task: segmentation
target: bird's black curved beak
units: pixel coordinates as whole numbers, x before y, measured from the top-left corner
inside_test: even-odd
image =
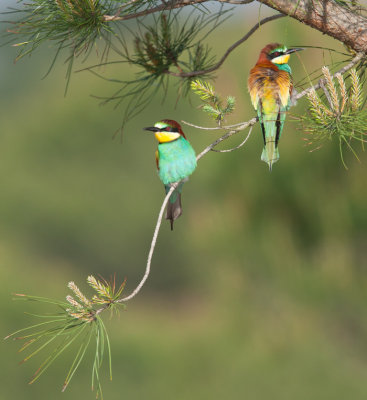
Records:
[[[289,54],[300,51],[304,50],[304,48],[291,48],[293,49],[288,49],[285,53],[285,54]]]
[[[155,127],[146,127],[142,129],[145,130],[155,132],[159,131],[159,128]]]

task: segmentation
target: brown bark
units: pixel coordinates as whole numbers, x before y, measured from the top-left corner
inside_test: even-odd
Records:
[[[339,4],[334,0],[257,0],[260,2],[311,27],[340,41],[349,46],[357,52],[367,53],[367,17],[363,15],[359,14],[355,11]],[[120,16],[120,12],[113,16],[107,15],[104,17],[106,21],[120,21],[135,18],[154,13],[172,9],[181,8],[206,2],[210,0],[172,0],[167,2],[162,0],[162,4],[136,13]],[[217,2],[235,4],[247,4],[255,0],[217,0]]]
[[[262,3],[268,6],[292,17],[340,41],[349,46],[357,52],[367,53],[367,19],[366,17],[338,4],[334,1],[326,0],[258,0]]]

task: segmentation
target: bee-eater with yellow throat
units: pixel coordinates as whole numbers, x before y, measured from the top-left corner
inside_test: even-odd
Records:
[[[287,49],[287,47],[278,43],[271,43],[262,49],[256,64],[250,71],[248,82],[248,88],[251,98],[252,103],[257,113],[261,126],[264,142],[264,148],[260,159],[268,164],[271,171],[273,165],[279,158],[279,154],[278,145],[282,132],[286,114],[291,104],[291,97],[293,88],[291,70],[288,62],[291,53],[304,49],[298,48]]]
[[[171,226],[171,230],[173,230],[173,222],[182,214],[181,195],[183,184],[195,169],[197,164],[195,152],[190,144],[187,140],[180,124],[173,120],[165,119],[158,122],[152,127],[143,128],[146,130],[154,132],[155,136],[158,141],[158,149],[156,152],[156,162],[159,176],[165,187],[166,194],[170,189],[172,184],[176,182],[182,181],[174,191],[171,196],[167,206],[166,215],[166,219],[170,220]]]

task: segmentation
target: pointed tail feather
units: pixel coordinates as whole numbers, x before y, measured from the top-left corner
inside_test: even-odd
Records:
[[[277,113],[273,113],[266,115],[262,115],[262,123],[261,123],[263,135],[264,142],[264,146],[263,151],[261,156],[261,160],[267,163],[271,172],[272,166],[279,158],[278,144],[281,132],[282,126],[280,119],[280,112]]]
[[[173,223],[177,218],[181,216],[182,212],[181,197],[181,193],[176,193],[176,194],[174,202],[169,201],[167,205],[166,213],[166,217],[165,218],[170,221],[171,226],[171,230],[173,230]],[[176,192],[174,192],[172,196],[174,196]]]
[[[166,214],[165,218],[170,221],[171,226],[171,230],[173,230],[173,222],[182,215],[181,193],[183,185],[183,181],[174,191],[171,196],[167,205]],[[167,194],[170,189],[171,185],[165,185],[165,188]]]
[[[272,166],[279,158],[279,151],[277,146],[276,145],[275,141],[267,141],[263,149],[262,155],[261,156],[261,160],[265,162],[269,165],[269,170],[271,171],[272,170]]]

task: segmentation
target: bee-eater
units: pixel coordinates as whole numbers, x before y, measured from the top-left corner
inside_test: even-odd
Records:
[[[279,158],[278,145],[285,119],[286,113],[291,104],[291,96],[293,88],[291,70],[288,62],[291,53],[302,50],[302,48],[293,48],[288,50],[286,46],[276,43],[271,43],[262,49],[256,64],[250,71],[248,82],[248,88],[251,98],[252,103],[256,111],[261,125],[264,142],[264,148],[261,156],[261,160],[267,162],[271,171],[273,165]]]
[[[195,169],[197,164],[195,152],[185,136],[179,123],[173,120],[165,119],[158,122],[152,127],[147,127],[143,129],[154,132],[155,136],[159,143],[156,153],[156,163],[159,176],[165,187],[166,194],[170,190],[171,184],[177,182],[182,181],[172,194],[168,203],[166,213],[166,219],[170,220],[171,230],[173,230],[173,222],[182,214],[181,195],[183,184]]]

